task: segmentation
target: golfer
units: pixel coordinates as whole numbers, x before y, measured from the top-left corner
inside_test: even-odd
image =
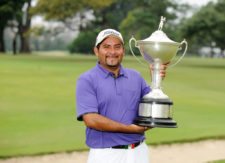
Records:
[[[98,59],[96,66],[88,71],[81,75],[77,81],[76,91],[77,119],[79,120],[83,120],[86,126],[86,143],[90,148],[88,163],[149,163],[149,153],[148,148],[144,140],[145,140],[144,132],[150,129],[150,128],[140,126],[133,124],[133,121],[138,114],[139,101],[143,96],[151,91],[150,87],[146,83],[145,81],[137,71],[131,69],[125,68],[121,65],[125,52],[124,45],[124,41],[121,33],[113,29],[105,29],[98,34],[94,48],[94,52]],[[161,77],[165,76],[166,65],[161,65]]]

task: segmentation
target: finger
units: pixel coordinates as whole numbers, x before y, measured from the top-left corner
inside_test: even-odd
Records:
[[[162,70],[161,68],[160,73],[165,74],[166,74],[166,70]]]
[[[154,69],[153,64],[150,64],[149,66],[151,70]]]
[[[150,127],[145,127],[145,131],[149,130],[150,129],[152,128]]]
[[[168,62],[163,64],[163,65],[167,65],[168,66],[170,62],[171,61]]]
[[[167,69],[167,65],[162,64],[160,67],[161,70],[166,70]]]
[[[165,75],[166,73],[166,71],[164,70],[160,70],[160,75]]]

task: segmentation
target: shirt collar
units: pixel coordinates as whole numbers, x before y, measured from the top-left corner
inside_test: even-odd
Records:
[[[101,74],[106,78],[110,76],[113,76],[112,72],[111,72],[107,70],[102,66],[101,66],[99,62],[98,62],[96,67],[97,67]],[[126,77],[127,79],[128,76],[125,70],[122,65],[120,65],[120,69],[118,77]]]

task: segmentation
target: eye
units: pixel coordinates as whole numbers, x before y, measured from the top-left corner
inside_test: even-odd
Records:
[[[106,44],[104,44],[103,47],[104,49],[108,49],[110,46]]]
[[[115,49],[121,49],[122,45],[120,44],[116,45],[115,44]]]

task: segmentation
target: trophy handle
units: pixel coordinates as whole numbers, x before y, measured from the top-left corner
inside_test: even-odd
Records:
[[[145,64],[141,61],[141,60],[137,58],[133,51],[132,46],[132,41],[136,42],[135,43],[135,47],[139,49],[140,48],[137,44],[137,43],[136,39],[132,36],[132,37],[129,41],[129,47],[132,54],[139,63],[145,66],[147,65]]]
[[[186,45],[185,46],[185,48],[183,54],[181,56],[174,64],[170,65],[169,66],[169,67],[173,67],[174,66],[178,63],[179,63],[186,53],[188,46],[188,44],[186,40],[184,39],[180,44],[180,46],[178,50],[178,51],[182,49],[182,44]]]

